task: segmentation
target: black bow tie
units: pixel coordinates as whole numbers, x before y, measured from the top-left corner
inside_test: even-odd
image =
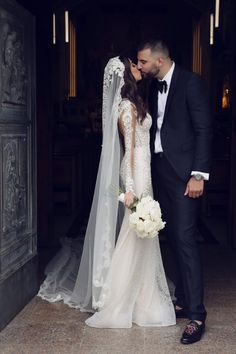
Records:
[[[164,79],[164,81],[157,81],[157,85],[158,91],[160,91],[161,94],[164,90],[164,93],[168,92],[167,91],[167,83]]]

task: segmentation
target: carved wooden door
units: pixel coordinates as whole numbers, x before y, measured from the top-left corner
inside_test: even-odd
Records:
[[[12,0],[0,0],[0,329],[4,327],[37,291],[37,262],[36,255],[37,251],[36,240],[37,235],[36,224],[36,160],[35,137],[35,81],[34,20],[33,16]]]

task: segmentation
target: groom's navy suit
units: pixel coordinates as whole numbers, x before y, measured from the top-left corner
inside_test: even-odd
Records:
[[[207,91],[203,79],[198,75],[187,71],[175,65],[169,89],[160,135],[163,154],[156,154],[154,146],[157,128],[158,110],[158,95],[157,82],[155,78],[149,88],[149,109],[153,122],[150,139],[152,156],[152,175],[155,198],[159,200],[166,223],[166,231],[177,261],[179,270],[179,276],[176,286],[177,305],[186,307],[190,319],[205,320],[206,313],[203,303],[203,285],[201,265],[196,237],[196,225],[199,207],[199,198],[194,199],[184,195],[187,183],[191,176],[191,171],[197,171],[209,173],[212,129],[212,124]]]

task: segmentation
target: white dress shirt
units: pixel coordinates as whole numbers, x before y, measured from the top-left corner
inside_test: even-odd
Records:
[[[158,111],[157,128],[155,140],[155,153],[163,152],[163,150],[161,142],[161,135],[160,133],[163,122],[166,104],[170,86],[171,81],[173,73],[175,67],[175,63],[173,61],[171,68],[163,78],[163,79],[159,81],[166,81],[167,85],[167,89],[166,92],[158,92]],[[200,171],[193,171],[192,170],[191,175],[197,174],[201,174],[204,178],[206,180],[210,179],[209,178],[209,173],[204,173]]]

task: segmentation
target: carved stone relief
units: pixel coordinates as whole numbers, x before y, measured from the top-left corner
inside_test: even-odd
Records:
[[[23,32],[23,28],[19,26],[15,23],[11,23],[10,19],[5,19],[2,23],[1,29],[2,43],[1,47],[2,67],[2,105],[5,106],[17,107],[21,106],[22,107],[26,106],[27,100],[27,74],[24,50]]]
[[[30,246],[29,243],[30,243],[30,239],[22,243],[16,248],[11,252],[7,252],[7,253],[2,255],[0,261],[1,269],[1,273],[3,274],[9,272],[10,268],[13,268],[14,270],[15,265],[20,261],[25,260],[23,259],[28,258]]]
[[[21,10],[17,3],[11,0],[0,0],[0,207],[0,285],[8,281],[7,279],[35,255],[37,250],[36,215],[36,178],[34,169],[36,158],[33,154],[35,150],[35,133],[34,129],[35,115],[35,76],[34,67],[35,63],[34,44],[34,21],[32,16],[27,12]]]
[[[3,164],[3,199],[2,201],[3,205],[2,224],[2,245],[18,239],[27,226],[27,152],[27,144],[26,137],[20,137],[7,137],[2,138]]]

